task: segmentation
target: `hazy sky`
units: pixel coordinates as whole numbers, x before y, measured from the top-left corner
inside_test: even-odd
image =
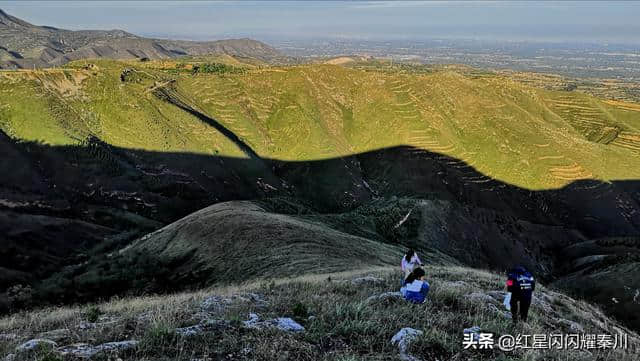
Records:
[[[190,39],[212,39],[247,36],[259,39],[316,38],[343,38],[381,40],[398,39],[458,38],[512,40],[629,43],[640,44],[640,2],[634,1],[74,1],[0,1],[0,8],[32,23],[71,29],[123,29],[138,35]]]

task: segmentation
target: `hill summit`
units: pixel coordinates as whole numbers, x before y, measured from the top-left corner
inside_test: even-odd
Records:
[[[10,15],[1,9],[0,10],[0,27],[5,27],[17,29],[31,28],[35,26],[34,25]]]

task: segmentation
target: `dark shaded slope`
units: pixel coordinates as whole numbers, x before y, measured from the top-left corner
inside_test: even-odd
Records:
[[[439,253],[477,267],[502,269],[517,261],[530,265],[543,279],[553,280],[575,271],[575,267],[566,265],[585,254],[563,251],[566,247],[596,238],[639,235],[640,186],[637,181],[613,182],[580,181],[558,190],[530,191],[489,179],[460,161],[436,153],[418,152],[408,147],[397,147],[336,159],[305,162],[288,162],[255,158],[241,159],[182,153],[159,153],[113,147],[96,140],[88,140],[84,146],[56,147],[16,141],[1,133],[0,148],[5,156],[0,162],[0,214],[3,220],[1,269],[14,276],[3,281],[4,286],[26,282],[35,285],[50,300],[73,301],[135,290],[141,287],[158,291],[212,283],[220,280],[188,268],[194,254],[186,252],[170,259],[158,258],[162,253],[146,253],[152,257],[116,259],[104,257],[140,236],[214,203],[233,200],[264,199],[265,220],[275,213],[288,214],[297,222],[311,222],[327,232],[337,232],[347,238],[353,236],[391,245],[413,245],[430,254]],[[264,243],[291,236],[296,232],[287,226],[276,232],[263,232]],[[633,249],[611,247],[606,251],[616,255],[637,254]],[[143,273],[136,281],[123,278],[117,267],[128,270],[123,275]],[[58,272],[64,265],[79,263],[86,260],[90,262]],[[36,281],[52,275],[51,279],[41,284]],[[216,239],[223,241],[228,237],[220,234]],[[640,290],[640,283],[628,286]],[[406,223],[396,226],[407,215]],[[162,268],[164,274],[152,273]]]

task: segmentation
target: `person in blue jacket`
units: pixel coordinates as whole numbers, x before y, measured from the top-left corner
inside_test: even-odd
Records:
[[[425,271],[421,268],[418,267],[413,270],[406,279],[404,284],[400,291],[405,299],[413,303],[419,304],[424,302],[428,293],[429,289],[429,284],[425,279]]]
[[[522,266],[517,266],[508,271],[506,284],[507,292],[511,292],[511,298],[510,305],[513,323],[517,323],[519,318],[525,322],[527,321],[529,308],[532,300],[532,295],[535,288],[535,280],[532,274],[527,269]]]

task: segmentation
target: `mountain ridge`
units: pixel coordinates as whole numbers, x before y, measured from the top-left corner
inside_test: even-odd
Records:
[[[222,54],[251,57],[269,62],[288,61],[286,57],[273,48],[259,41],[248,39],[229,39],[213,41],[193,41],[144,38],[121,30],[81,30],[75,31],[35,25],[8,14],[0,9],[0,64],[0,68],[23,68],[59,66],[74,60],[92,58],[131,59],[165,59],[188,55],[218,55]]]

